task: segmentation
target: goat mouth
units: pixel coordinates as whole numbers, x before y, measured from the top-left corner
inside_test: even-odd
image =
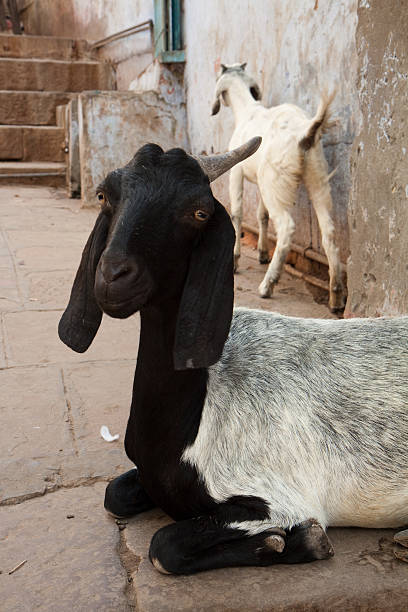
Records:
[[[113,318],[126,318],[139,311],[145,304],[146,300],[139,297],[133,297],[126,300],[120,301],[105,301],[99,304],[104,313]]]

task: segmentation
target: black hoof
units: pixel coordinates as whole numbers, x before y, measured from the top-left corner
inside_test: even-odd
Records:
[[[105,495],[104,506],[106,511],[116,518],[129,518],[135,515],[155,507],[155,505],[146,493],[140,483],[138,469],[132,469],[111,481],[106,488]]]

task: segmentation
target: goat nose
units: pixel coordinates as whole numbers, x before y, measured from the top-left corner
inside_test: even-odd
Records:
[[[130,268],[126,260],[108,260],[104,259],[101,263],[101,270],[105,281],[109,283],[114,281],[128,273]]]

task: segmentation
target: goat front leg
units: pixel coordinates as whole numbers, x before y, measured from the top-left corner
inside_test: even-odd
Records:
[[[295,227],[295,224],[291,215],[283,206],[278,207],[273,207],[273,213],[269,207],[269,213],[271,216],[276,230],[277,240],[275,250],[267,271],[264,278],[259,287],[259,293],[261,297],[266,298],[271,297],[275,285],[279,280],[290,246]]]
[[[150,547],[149,556],[152,563],[160,572],[167,574],[191,574],[201,571],[225,567],[244,566],[265,566],[281,563],[291,564],[329,558],[334,554],[333,549],[322,526],[313,519],[306,521],[286,531],[269,525],[267,520],[259,533],[252,535],[247,528],[251,521],[244,521],[241,529],[237,521],[230,523],[215,514],[181,521],[167,526],[161,529],[153,536]]]
[[[156,505],[149,497],[140,483],[138,470],[135,468],[112,480],[108,485],[105,492],[104,506],[107,512],[116,518],[129,518],[140,513],[154,508]]]
[[[269,214],[263,203],[262,199],[261,197],[258,207],[257,212],[257,216],[259,232],[258,245],[257,245],[259,256],[259,261],[262,265],[270,262],[269,252],[268,235],[267,236],[268,228]]]
[[[240,163],[231,169],[229,186],[231,207],[231,217],[235,233],[234,262],[234,272],[237,272],[238,268],[238,263],[241,252],[241,235],[242,227],[243,205],[242,196],[243,198],[243,171]]]

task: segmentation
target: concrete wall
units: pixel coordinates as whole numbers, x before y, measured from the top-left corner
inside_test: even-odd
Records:
[[[349,297],[346,312],[349,316],[361,316],[393,315],[408,312],[408,74],[407,34],[408,30],[408,0],[386,3],[381,0],[361,0],[358,12],[357,46],[358,50],[358,94],[362,118],[359,134],[356,138],[352,158],[352,187],[349,212],[351,256],[349,266]]]
[[[340,125],[325,138],[325,152],[331,169],[337,167],[338,171],[331,183],[334,203],[334,214],[343,262],[348,256],[347,206],[350,186],[349,165],[350,152],[355,130],[358,109],[355,85],[356,79],[356,62],[355,35],[357,19],[357,0],[337,0],[331,3],[320,0],[258,0],[237,0],[233,3],[226,0],[207,0],[203,2],[185,0],[186,68],[188,127],[191,146],[194,152],[226,150],[233,127],[233,120],[231,110],[223,106],[218,116],[210,117],[216,71],[221,63],[248,62],[247,71],[256,76],[263,90],[263,104],[270,105],[291,102],[299,105],[311,114],[315,112],[319,99],[319,91],[326,85],[338,88],[334,111]],[[301,190],[295,214],[297,223],[295,242],[321,251],[320,236],[315,215],[310,209],[305,192]],[[256,226],[256,190],[250,187],[246,189],[245,216],[247,221]],[[214,190],[223,203],[228,203],[228,178],[221,178],[214,185]]]
[[[149,19],[153,19],[154,12],[153,0],[38,0],[32,2],[26,1],[19,6],[27,6],[22,12],[22,18],[26,33],[32,34],[86,39],[91,42],[101,39]],[[152,38],[150,32],[146,30],[103,47],[98,53],[99,57],[112,61],[116,68],[118,89],[127,91],[129,83],[139,75],[152,61]]]

